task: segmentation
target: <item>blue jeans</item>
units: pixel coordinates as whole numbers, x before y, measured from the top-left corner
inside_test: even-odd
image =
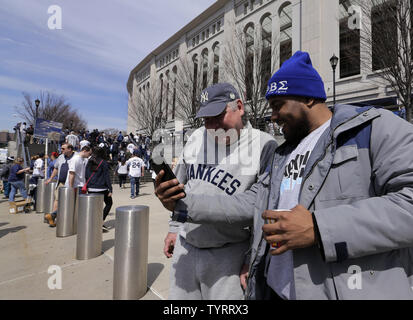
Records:
[[[131,196],[134,196],[135,194],[135,184],[136,186],[136,195],[139,195],[139,191],[140,177],[130,177],[131,189]]]
[[[19,189],[24,199],[27,199],[27,192],[25,188],[25,185],[23,180],[19,180],[21,181],[11,182],[9,182],[11,186],[11,189],[9,197],[9,202],[14,202],[15,196],[17,192]]]
[[[10,183],[7,181],[3,181],[4,191],[4,196],[8,198],[10,193]]]

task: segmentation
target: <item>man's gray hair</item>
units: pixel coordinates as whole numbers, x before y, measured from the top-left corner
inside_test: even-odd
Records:
[[[239,99],[232,101],[227,104],[233,111],[236,111],[238,108],[237,102],[238,100]],[[242,120],[244,127],[247,124],[249,120],[247,111],[245,110],[244,111],[244,115],[242,116]],[[245,108],[245,104],[244,107]]]
[[[236,100],[229,102],[228,105],[233,111],[236,111],[238,108],[237,104],[237,100]]]

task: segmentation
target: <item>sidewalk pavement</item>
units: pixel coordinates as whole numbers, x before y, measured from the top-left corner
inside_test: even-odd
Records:
[[[103,233],[103,254],[95,259],[83,261],[76,260],[76,235],[66,238],[56,238],[56,228],[51,228],[43,222],[43,214],[38,214],[34,211],[29,214],[8,214],[9,204],[4,200],[0,200],[0,300],[8,299],[13,300],[17,299],[30,300],[34,299],[45,300],[111,300],[113,296],[113,286],[115,219],[115,212],[117,207],[128,205],[145,205],[150,207],[148,264],[148,290],[142,300],[159,300],[168,298],[170,262],[163,254],[164,239],[168,231],[169,214],[154,195],[153,184],[148,182],[141,185],[140,196],[133,200],[130,199],[130,188],[122,189],[114,185],[113,205],[111,211],[104,224],[110,228],[109,233]],[[60,266],[62,271],[62,289],[49,290],[48,285],[49,278],[55,275],[55,270],[48,273],[49,267],[55,265]]]

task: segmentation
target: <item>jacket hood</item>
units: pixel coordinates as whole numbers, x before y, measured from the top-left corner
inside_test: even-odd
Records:
[[[366,112],[371,109],[375,109],[374,108],[373,106],[366,106],[360,107],[352,105],[338,104],[332,108],[333,116],[331,124],[331,128],[335,129],[342,124]]]

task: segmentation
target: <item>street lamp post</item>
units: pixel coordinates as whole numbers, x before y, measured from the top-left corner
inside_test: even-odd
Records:
[[[40,104],[40,100],[38,99],[36,99],[35,102],[36,108],[35,123],[34,125],[36,125],[36,123],[38,116],[38,109]]]
[[[333,54],[333,55],[330,59],[330,63],[333,70],[333,101],[334,107],[336,103],[336,96],[335,79],[335,71],[338,64],[339,58],[335,56],[335,54]]]

